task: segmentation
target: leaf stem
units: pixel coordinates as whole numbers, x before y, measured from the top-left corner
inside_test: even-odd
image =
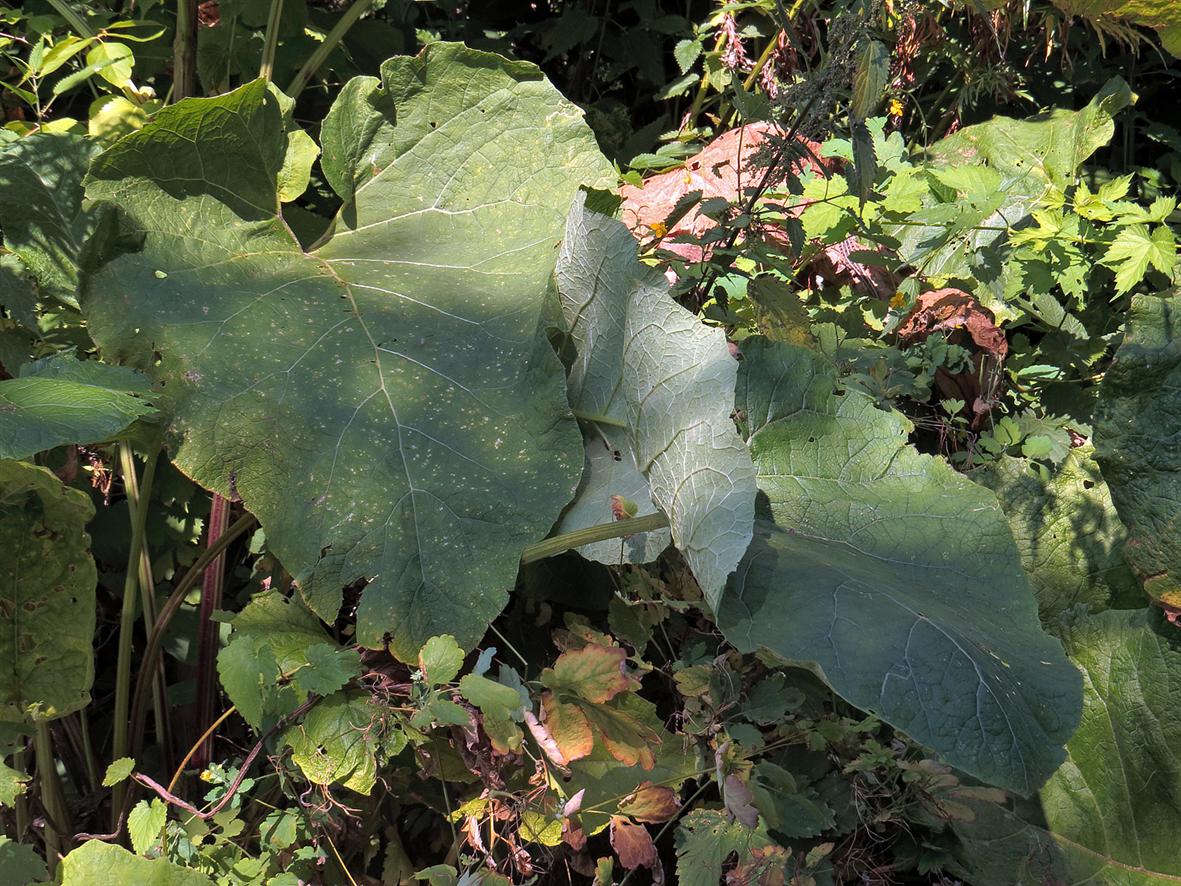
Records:
[[[272,80],[273,71],[278,39],[278,31],[284,5],[284,0],[271,0],[269,13],[266,27],[262,57],[260,65],[259,77],[268,81]]]
[[[196,57],[197,43],[197,0],[178,0],[176,28],[173,46],[173,77],[172,98],[174,102],[193,96],[197,91]]]
[[[613,427],[626,428],[628,424],[624,421],[599,414],[581,412],[577,410],[573,410],[573,415],[579,420]]]
[[[50,875],[54,875],[62,850],[62,840],[58,828],[66,825],[65,806],[57,776],[56,763],[48,721],[41,720],[36,723],[34,735],[34,750],[42,804],[45,814],[44,835],[46,847],[46,859]]]
[[[236,705],[232,705],[215,720],[198,739],[181,761],[174,773],[167,787],[169,792],[174,791],[188,763],[221,724],[237,711]]]
[[[113,715],[114,731],[112,747],[112,760],[127,756],[130,694],[131,690],[131,663],[137,591],[139,587],[139,570],[142,550],[144,545],[147,510],[146,503],[159,453],[158,446],[148,457],[143,474],[144,507],[136,507],[137,490],[133,450],[130,443],[119,443],[120,464],[125,488],[129,493],[128,502],[131,519],[131,535],[123,595],[117,654],[115,698]],[[113,789],[112,816],[118,814],[126,787],[122,783]],[[150,686],[154,681],[150,663],[145,662],[139,678]]]
[[[639,533],[663,528],[669,525],[668,518],[661,512],[588,527],[548,538],[525,548],[521,557],[521,564],[527,564],[562,553],[571,549],[595,542],[616,538],[622,538]]]
[[[94,30],[63,0],[47,0],[58,14],[62,16],[74,31],[80,36],[86,38],[95,36]]]
[[[141,663],[141,667],[130,711],[130,721],[133,727],[133,742],[132,753],[121,755],[137,757],[142,747],[142,728],[147,692],[151,682],[147,675],[158,659],[164,635],[170,623],[191,589],[203,575],[207,566],[233,542],[257,523],[255,517],[248,512],[234,522],[192,565],[161,608],[153,630],[148,640]]]
[[[300,94],[350,29],[371,6],[372,0],[354,0],[353,4],[344,12],[322,42],[305,62],[291,82],[286,91],[287,95],[294,99]]]
[[[222,606],[225,556],[224,552],[210,562],[204,574],[198,613],[197,636],[197,694],[195,707],[196,727],[203,728],[213,717],[216,687],[216,659],[218,648],[218,627],[212,620],[213,612]],[[207,533],[207,547],[215,544],[225,530],[229,520],[230,503],[223,495],[213,493]],[[197,765],[204,766],[209,762],[211,745],[206,742],[197,748]]]

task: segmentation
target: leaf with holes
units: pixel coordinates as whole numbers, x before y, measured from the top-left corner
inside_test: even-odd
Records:
[[[143,129],[120,140],[94,162],[86,184],[89,198],[118,207],[118,236],[103,242],[99,265],[84,281],[82,306],[105,358],[139,366],[164,385],[175,417],[171,425],[175,463],[200,484],[226,496],[236,493],[263,524],[268,542],[319,616],[334,621],[344,587],[366,582],[357,613],[357,641],[412,662],[426,639],[447,631],[469,649],[504,605],[524,547],[545,535],[577,486],[583,463],[578,431],[569,414],[560,365],[544,334],[546,296],[567,211],[580,185],[608,186],[614,178],[578,108],[565,100],[534,66],[439,42],[414,57],[384,62],[380,78],[358,77],[346,84],[321,127],[323,173],[344,203],[324,244],[305,253],[280,217],[278,179],[288,147],[284,114],[261,80],[215,98],[188,100],[162,109]]]

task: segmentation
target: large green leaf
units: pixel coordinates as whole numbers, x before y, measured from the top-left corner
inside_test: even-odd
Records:
[[[89,160],[100,150],[93,141],[78,136],[37,134],[0,147],[0,219],[6,247],[15,253],[36,279],[42,291],[70,305],[77,306],[78,265],[82,251],[94,227],[94,214],[82,210],[82,182]]]
[[[974,803],[975,821],[961,821],[955,828],[964,844],[964,872],[970,883],[991,883],[1131,886],[1181,882],[1181,659],[1176,641],[1155,631],[1152,623],[1164,621],[1148,609],[1081,614],[1064,625],[1063,642],[1084,676],[1084,711],[1081,725],[1068,745],[1068,758],[1040,792],[1040,808],[1008,808]]]
[[[0,720],[13,722],[61,717],[89,704],[93,670],[96,571],[85,526],[95,511],[87,494],[67,488],[48,470],[21,462],[0,460],[0,604],[0,663]]]
[[[1140,295],[1132,301],[1122,344],[1103,379],[1095,415],[1095,449],[1117,509],[1128,530],[1127,559],[1140,575],[1150,596],[1171,606],[1181,606],[1181,393],[1181,300]]]
[[[542,316],[566,212],[580,184],[607,185],[611,173],[578,109],[564,100],[535,67],[451,44],[431,44],[417,58],[395,58],[382,65],[381,76],[348,82],[323,125],[323,171],[345,201],[328,242],[306,254],[280,219],[277,180],[287,148],[281,108],[260,80],[221,97],[177,103],[95,160],[87,195],[118,206],[124,239],[139,238],[138,250],[112,255],[85,281],[84,308],[103,354],[147,368],[173,397],[175,462],[200,484],[226,495],[238,494],[266,527],[267,539],[319,616],[335,619],[344,586],[367,581],[358,612],[358,641],[412,660],[427,637],[448,631],[470,648],[503,606],[525,545],[545,535],[577,486],[582,461],[577,428],[569,415],[560,365],[543,335]]]
[[[1038,604],[1043,622],[1050,623],[1062,612],[1082,603],[1093,612],[1109,608],[1113,602],[1140,600],[1139,585],[1123,556],[1127,533],[1112,504],[1111,495],[1089,447],[1071,449],[1062,464],[1049,469],[1022,458],[1004,457],[992,464],[972,472],[971,477],[996,492],[1007,517]]]
[[[1134,298],[1126,324],[1125,338],[1103,380],[1095,415],[1095,442],[1098,461],[1111,488],[1112,498],[1129,534],[1126,555],[1151,597],[1173,606],[1181,606],[1181,368],[1181,298],[1140,296]]]
[[[103,364],[97,361],[80,361],[66,353],[21,366],[18,378],[0,381],[0,458],[20,459],[59,445],[105,441],[122,432],[136,420],[154,412],[146,396],[151,385],[146,378],[131,369]]]
[[[1016,546],[994,494],[953,471],[944,461],[917,453],[906,441],[911,426],[902,416],[877,410],[871,399],[857,391],[838,396],[832,367],[808,350],[751,338],[744,343],[736,404],[746,420],[763,502],[753,543],[723,598],[718,622],[727,638],[744,650],[763,648],[786,660],[812,666],[840,694],[934,749],[944,760],[985,780],[1028,795],[1056,769],[1079,715],[1079,679],[1057,642],[1040,631],[1035,602],[1022,571]]]
[[[112,886],[116,884],[134,884],[138,886],[210,886],[214,882],[198,871],[185,869],[171,863],[164,858],[148,859],[137,856],[120,846],[95,840],[90,840],[65,855],[61,866],[62,886]]]
[[[729,350],[723,330],[704,327],[697,317],[674,302],[659,270],[638,263],[634,238],[623,223],[585,209],[581,196],[570,213],[556,272],[562,311],[577,353],[569,375],[569,397],[577,415],[600,418],[586,420],[587,469],[579,495],[562,519],[560,532],[612,521],[612,496],[620,495],[636,503],[640,515],[660,509],[669,516],[673,541],[685,557],[711,605],[716,606],[727,577],[737,565],[750,541],[756,489],[750,455],[736,432],[731,416],[738,365]],[[655,558],[668,541],[665,533],[651,533],[624,542],[602,542],[583,552],[605,562],[645,562]]]

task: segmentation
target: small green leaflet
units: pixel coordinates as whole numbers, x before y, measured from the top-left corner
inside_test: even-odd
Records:
[[[127,779],[131,774],[135,766],[135,761],[129,757],[123,757],[114,761],[109,765],[102,781],[102,787],[113,787]]]

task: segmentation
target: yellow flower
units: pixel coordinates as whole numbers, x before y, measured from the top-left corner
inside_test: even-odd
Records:
[[[905,294],[899,291],[892,298],[889,304],[889,307],[894,310],[901,310],[905,305],[907,300]]]
[[[207,768],[200,773],[199,778],[203,781],[208,782],[212,782],[214,779],[212,774]]]
[[[655,238],[663,238],[668,232],[668,227],[664,222],[658,221],[648,225],[648,228]]]
[[[904,112],[904,106],[901,100],[894,98],[889,101],[889,115],[893,117],[901,117]]]

